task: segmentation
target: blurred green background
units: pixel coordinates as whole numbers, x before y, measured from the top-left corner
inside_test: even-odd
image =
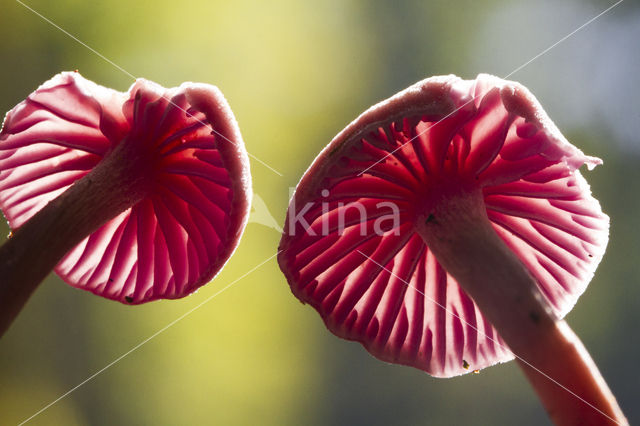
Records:
[[[138,1],[24,0],[30,6],[132,74],[172,87],[186,80],[214,83],[224,92],[240,124],[248,151],[284,175],[280,176],[252,159],[253,189],[279,224],[283,221],[290,191],[320,149],[340,130],[368,106],[429,75],[454,73],[468,79],[483,71],[505,76],[614,3],[602,1],[396,1],[332,0],[317,2],[285,1]],[[442,380],[413,369],[378,362],[357,344],[337,339],[325,329],[317,313],[296,301],[273,259],[31,420],[32,425],[347,425],[547,425],[547,416],[514,362],[490,368],[480,374]],[[567,318],[592,354],[632,424],[640,422],[639,385],[640,263],[638,212],[640,208],[640,53],[640,4],[627,0],[510,77],[530,87],[567,138],[587,153],[604,158],[604,165],[585,175],[612,221],[610,247],[587,292]],[[280,234],[272,227],[250,222],[235,257],[212,283],[186,299],[129,307],[71,288],[52,275],[38,290],[0,344],[0,425],[20,423],[275,253]],[[3,0],[0,10],[0,111],[7,111],[56,72],[76,69],[99,84],[126,91],[132,79],[15,1]],[[254,219],[269,222],[263,209]],[[0,234],[9,232],[3,221]]]

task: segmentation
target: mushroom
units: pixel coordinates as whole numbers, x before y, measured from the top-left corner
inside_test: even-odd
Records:
[[[192,293],[218,273],[236,248],[248,218],[251,196],[249,162],[235,118],[221,92],[214,86],[197,83],[183,83],[179,88],[165,89],[150,81],[138,79],[125,94],[106,88],[85,79],[78,72],[62,72],[42,85],[6,115],[0,137],[0,207],[13,230],[11,238],[0,248],[0,336],[4,333],[33,291],[52,269],[69,285],[127,304],[138,304],[159,299],[176,299]]]
[[[481,74],[469,82],[454,76],[431,77],[370,108],[338,134],[315,160],[299,182],[290,204],[280,245],[279,264],[295,296],[318,311],[328,328],[339,337],[360,342],[371,354],[385,361],[416,367],[438,377],[449,377],[475,371],[516,357],[554,422],[560,425],[587,424],[626,424],[626,420],[599,371],[578,338],[563,319],[585,289],[603,255],[608,239],[608,220],[578,169],[583,163],[592,168],[602,161],[585,155],[565,139],[530,92],[520,84]]]

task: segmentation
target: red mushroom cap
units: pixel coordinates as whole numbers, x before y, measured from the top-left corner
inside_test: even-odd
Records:
[[[178,88],[167,89],[141,78],[125,94],[106,88],[85,79],[76,72],[64,72],[53,77],[7,114],[0,137],[0,206],[13,229],[19,227],[46,205],[87,174],[120,144],[128,144],[146,155],[141,163],[150,170],[149,187],[145,197],[100,227],[65,256],[55,268],[56,273],[69,284],[107,298],[135,304],[163,298],[179,298],[191,293],[207,282],[221,269],[236,247],[248,219],[251,196],[249,162],[235,118],[221,92],[214,86],[196,83],[184,83]]]
[[[442,378],[457,375],[512,359],[512,355],[470,297],[441,266],[417,231],[430,220],[438,201],[459,190],[480,189],[493,229],[529,270],[556,316],[562,317],[572,308],[592,277],[608,242],[608,219],[590,193],[589,187],[577,169],[583,164],[593,167],[601,160],[587,156],[566,141],[528,90],[520,84],[481,74],[476,80],[465,81],[453,76],[431,77],[370,108],[336,136],[315,160],[298,185],[290,205],[280,246],[279,264],[295,296],[316,308],[331,331],[342,338],[361,342],[370,353],[385,361],[410,365]]]

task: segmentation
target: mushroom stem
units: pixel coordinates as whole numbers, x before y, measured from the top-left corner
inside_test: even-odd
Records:
[[[131,148],[132,144],[127,144],[125,140],[108,153],[94,169],[76,182],[58,197],[50,202],[19,228],[13,231],[13,235],[0,249],[0,337],[5,333],[32,293],[61,259],[74,247],[103,224],[139,201],[148,190],[150,180],[146,178],[149,174],[141,153],[133,152]]]
[[[565,322],[555,317],[527,268],[497,235],[489,221],[480,188],[458,189],[449,191],[445,190],[437,203],[429,205],[417,220],[417,231],[441,264],[472,298],[517,358],[526,375],[541,399],[552,420],[558,425],[597,424],[628,424],[612,393],[583,345]]]

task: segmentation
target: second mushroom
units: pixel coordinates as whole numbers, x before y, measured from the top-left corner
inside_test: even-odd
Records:
[[[382,360],[413,366],[439,377],[450,377],[516,358],[556,424],[623,424],[627,423],[607,385],[580,340],[562,319],[585,289],[603,255],[608,239],[608,220],[578,169],[585,163],[591,168],[601,161],[585,155],[564,138],[529,91],[519,84],[482,74],[476,80],[466,81],[453,76],[433,77],[416,84],[367,110],[346,128],[321,152],[299,183],[291,201],[280,246],[279,263],[296,297],[314,307],[332,332],[341,337],[361,342],[368,351]]]

